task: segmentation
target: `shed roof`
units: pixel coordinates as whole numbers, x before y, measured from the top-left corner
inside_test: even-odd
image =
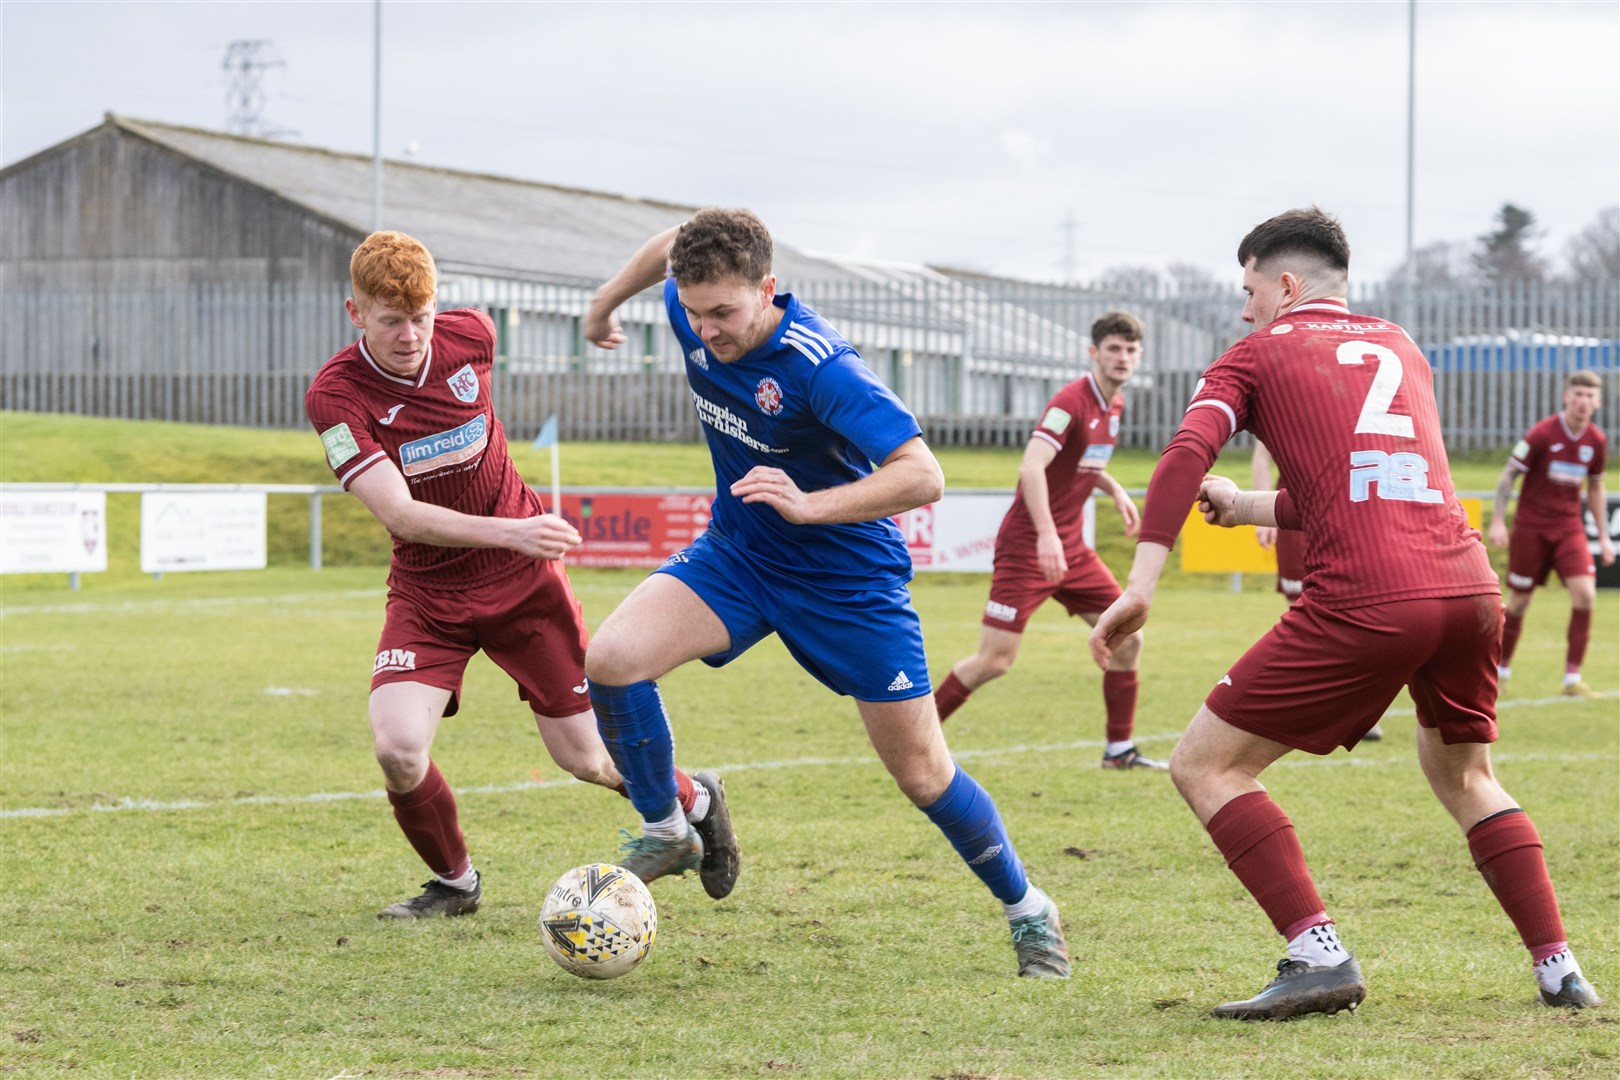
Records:
[[[592,286],[612,275],[651,235],[687,219],[699,207],[387,159],[383,171],[383,225],[410,233],[429,245],[441,269]],[[368,156],[108,114],[105,125],[149,140],[275,193],[365,234],[371,225],[373,160]],[[841,280],[850,275],[835,264],[777,242],[775,262],[778,275],[788,281]]]

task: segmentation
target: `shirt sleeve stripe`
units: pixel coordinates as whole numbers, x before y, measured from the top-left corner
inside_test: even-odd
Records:
[[[821,340],[803,330],[798,324],[792,324],[789,330],[785,331],[784,337],[791,340],[795,340],[807,345],[823,359],[831,355],[832,350],[822,342],[818,344]]]
[[[1063,450],[1063,444],[1057,439],[1049,433],[1039,428],[1032,432],[1032,437],[1040,438],[1049,443],[1059,450]]]
[[[1186,411],[1190,413],[1192,409],[1203,406],[1217,408],[1227,417],[1230,427],[1227,438],[1236,433],[1237,425],[1235,414],[1231,407],[1224,402],[1210,399],[1191,402]]]
[[[831,343],[824,337],[803,324],[794,321],[789,324],[791,329],[819,343],[829,355],[833,350]]]
[[[793,337],[784,335],[783,341],[801,353],[815,365],[819,366],[822,358],[812,351],[809,345]]]
[[[353,477],[374,463],[385,458],[386,454],[383,450],[378,450],[352,467],[349,471],[343,474],[339,479],[341,485],[346,488]]]

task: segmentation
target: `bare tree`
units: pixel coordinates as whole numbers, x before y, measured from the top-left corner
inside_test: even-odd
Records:
[[[1211,271],[1200,265],[1182,262],[1172,262],[1167,267],[1168,276],[1178,292],[1183,295],[1206,295],[1223,290],[1222,286]]]
[[[1600,211],[1596,219],[1568,242],[1565,249],[1565,257],[1574,281],[1620,282],[1620,206],[1613,206]]]
[[[1140,294],[1156,294],[1162,286],[1162,278],[1159,270],[1151,266],[1131,265],[1118,265],[1105,269],[1099,276],[1096,283],[1104,287],[1118,289],[1125,292]]]
[[[1475,246],[1472,242],[1450,241],[1436,241],[1415,250],[1413,256],[1415,283],[1419,286],[1455,286],[1468,284],[1475,280],[1474,266]],[[1404,285],[1406,266],[1404,261],[1387,280],[1389,285],[1397,287]]]
[[[1541,236],[1532,213],[1511,203],[1505,203],[1495,217],[1498,226],[1495,230],[1480,237],[1481,249],[1473,257],[1474,265],[1484,279],[1493,283],[1540,281],[1545,276],[1546,262],[1531,251],[1529,245]]]

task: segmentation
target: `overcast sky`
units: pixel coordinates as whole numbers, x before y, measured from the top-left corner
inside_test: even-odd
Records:
[[[1090,279],[1118,264],[1194,263],[1236,282],[1235,244],[1251,225],[1284,208],[1315,202],[1341,216],[1353,241],[1355,277],[1383,278],[1401,262],[1405,241],[1407,2],[960,4],[409,3],[383,2],[383,153],[432,164],[685,203],[751,206],[783,240],[814,250],[958,266],[1041,279]],[[1483,234],[1505,200],[1530,208],[1546,231],[1539,250],[1556,258],[1567,239],[1620,198],[1620,3],[1423,3],[1417,5],[1416,244]],[[265,74],[263,119],[311,145],[369,154],[372,140],[372,2],[90,3],[7,0],[0,4],[0,164],[10,164],[98,124],[105,112],[223,130],[228,116],[223,58],[233,39],[269,39],[283,65]]]

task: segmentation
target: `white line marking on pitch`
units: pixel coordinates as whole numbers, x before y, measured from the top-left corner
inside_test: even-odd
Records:
[[[302,805],[360,800],[380,800],[386,794],[381,788],[367,791],[321,792],[302,795],[259,795],[220,800],[185,800],[165,801],[127,798],[109,803],[94,803],[85,807],[0,809],[0,819],[58,817],[81,813],[108,813],[132,811],[179,811],[236,806],[275,805]],[[875,756],[851,757],[810,757],[714,766],[721,773],[786,770],[800,768],[870,766],[881,764]],[[1011,746],[953,751],[952,757],[959,761],[988,760],[1010,756],[1102,749],[1103,740],[1078,740],[1064,743],[1040,745],[1019,744]],[[1359,758],[1345,756],[1319,757],[1307,756],[1278,762],[1274,767],[1305,767],[1328,766],[1374,767],[1415,764],[1415,759],[1406,756]],[[454,788],[456,795],[506,794],[568,787],[584,783],[570,776],[553,781],[525,781]],[[1612,760],[1610,754],[1561,754],[1505,752],[1492,754],[1493,763],[1544,762],[1578,762]],[[1499,709],[1577,704],[1580,700],[1559,696],[1500,702]],[[1137,741],[1151,743],[1176,740],[1179,734],[1142,735]],[[1415,716],[1414,709],[1390,710],[1385,717]],[[1620,696],[1606,693],[1604,699]]]
[[[181,599],[134,600],[104,603],[90,601],[66,604],[23,605],[0,608],[0,617],[37,614],[85,614],[130,613],[156,610],[213,609],[260,605],[299,605],[331,600],[346,600],[386,596],[386,589],[369,589],[312,594],[299,594]]]

